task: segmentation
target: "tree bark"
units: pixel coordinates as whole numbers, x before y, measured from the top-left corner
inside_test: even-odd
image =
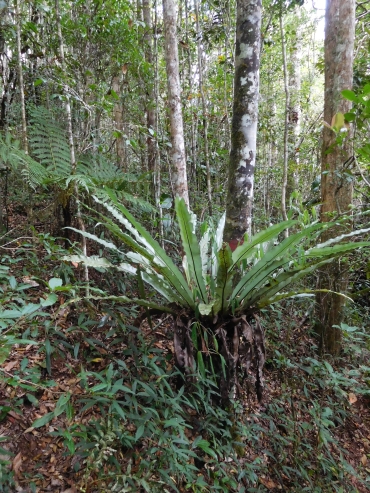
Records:
[[[256,157],[256,146],[258,113],[259,79],[261,32],[261,19],[262,9],[261,0],[238,0],[237,5],[236,45],[235,56],[234,95],[231,140],[231,148],[229,166],[229,173],[224,240],[229,243],[233,250],[242,239],[245,232],[251,234],[254,176]]]
[[[118,164],[122,169],[125,169],[126,156],[124,130],[124,111],[122,99],[122,81],[120,75],[115,75],[112,80],[112,87],[113,91],[117,94],[118,98],[114,103],[113,114],[115,128],[119,133],[116,138],[116,149]]]
[[[206,167],[207,185],[208,204],[210,217],[212,215],[212,190],[210,166],[209,154],[208,137],[208,125],[207,108],[204,90],[203,79],[203,67],[204,57],[202,45],[202,36],[200,28],[199,15],[199,9],[198,0],[195,0],[194,3],[196,19],[197,39],[197,49],[198,63],[199,81],[198,79],[199,87],[199,92],[201,97],[203,118],[204,146],[204,158]]]
[[[301,46],[301,29],[300,8],[298,7],[295,12],[296,20],[298,17],[298,24],[295,28],[295,33],[291,39],[290,63],[289,66],[289,89],[290,95],[288,121],[288,168],[287,197],[289,198],[293,191],[298,189],[299,144],[300,124],[300,91],[301,87],[300,64],[301,60],[300,56]]]
[[[283,151],[283,173],[281,193],[281,207],[282,217],[285,222],[288,219],[286,209],[286,201],[288,177],[288,151],[289,119],[290,96],[287,65],[286,46],[282,13],[280,13],[279,19],[280,23],[280,27],[282,50],[283,69],[284,79],[285,103],[284,128]],[[284,232],[284,236],[288,237],[289,233],[287,228]]]
[[[349,111],[352,103],[342,98],[341,91],[345,89],[351,89],[353,76],[353,61],[355,30],[355,0],[327,0],[326,13],[325,48],[325,93],[324,120],[330,125],[334,116],[340,112],[345,113]],[[334,217],[347,212],[352,200],[352,183],[348,178],[346,172],[352,153],[350,135],[341,133],[341,128],[337,133],[324,126],[323,134],[321,188],[322,198],[321,221],[329,221]],[[322,351],[335,355],[339,354],[341,347],[341,331],[334,325],[340,325],[342,317],[344,301],[343,297],[331,293],[317,295],[317,325]],[[346,290],[348,278],[345,268],[339,260],[329,265],[320,273],[319,288],[342,292]],[[343,232],[343,227],[331,230],[323,237],[324,241]]]
[[[185,200],[185,203],[189,206],[188,186],[187,177],[185,149],[182,112],[181,101],[181,92],[179,72],[178,44],[176,30],[176,13],[175,0],[163,0],[163,10],[165,37],[165,51],[168,89],[168,99],[170,122],[171,142],[172,146],[170,151],[171,163],[173,167],[174,187],[174,193]]]
[[[21,47],[21,21],[20,0],[16,0],[15,5],[16,28],[17,50],[18,72],[19,83],[20,99],[21,106],[22,126],[22,147],[24,151],[28,154],[28,145],[27,124],[26,115],[25,96],[23,74],[22,60]]]
[[[75,174],[77,165],[76,158],[73,130],[72,112],[71,110],[70,97],[67,84],[64,79],[63,84],[63,90],[65,98],[65,109],[67,124],[67,129],[70,151],[71,175]],[[59,44],[59,52],[62,71],[62,77],[66,80],[67,75],[64,46],[61,24],[61,16],[59,6],[59,0],[55,0],[55,11],[57,28],[57,32]],[[78,182],[74,181],[73,184],[75,194],[77,209],[76,217],[78,221],[78,225],[81,231],[85,231],[85,225],[82,218],[79,196]],[[71,196],[68,196],[67,203],[64,208],[63,213],[69,214],[69,222],[71,219]],[[86,287],[86,295],[90,294],[88,285],[89,279],[88,267],[84,266],[84,279],[87,284]],[[85,236],[82,236],[81,243],[83,255],[87,256],[87,244]]]
[[[147,88],[148,96],[146,104],[147,126],[148,130],[147,145],[147,160],[149,172],[154,173],[156,157],[156,140],[152,137],[151,132],[154,132],[156,120],[155,105],[154,83],[150,81]],[[143,5],[143,14],[145,25],[144,44],[145,42],[145,58],[147,63],[151,66],[153,65],[153,47],[152,45],[153,31],[151,15],[150,0],[143,0],[142,7]]]

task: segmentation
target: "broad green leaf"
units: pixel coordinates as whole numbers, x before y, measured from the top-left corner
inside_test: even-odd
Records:
[[[143,435],[145,430],[145,426],[143,425],[141,425],[137,428],[135,436],[135,441],[138,441]]]
[[[22,311],[18,310],[4,310],[0,312],[0,319],[4,318],[5,319],[14,319],[18,318],[22,316]]]
[[[215,303],[215,299],[212,303],[208,304],[206,304],[200,303],[198,306],[199,313],[202,315],[207,316],[212,313],[212,309]]]
[[[362,94],[365,95],[366,95],[370,94],[370,84],[365,84],[365,85],[362,90]]]
[[[90,388],[89,391],[92,393],[98,392],[102,390],[107,388],[107,384],[106,382],[102,382]]]
[[[358,102],[359,100],[359,99],[353,91],[349,90],[343,90],[341,93],[343,97],[350,101],[354,102]]]
[[[51,278],[48,283],[50,289],[53,290],[58,287],[62,286],[63,284],[63,283],[62,279],[58,278]]]
[[[202,271],[202,262],[198,240],[192,229],[192,217],[188,210],[184,200],[176,196],[175,207],[182,240],[182,245],[185,252],[191,278],[191,280],[195,285],[199,292],[204,303],[207,303],[208,299]]]
[[[42,299],[40,300],[40,304],[42,307],[46,307],[51,306],[57,302],[58,301],[58,297],[57,294],[53,293],[50,293],[47,297],[46,299]]]
[[[258,233],[252,237],[250,241],[246,241],[241,245],[236,248],[232,254],[233,264],[232,269],[240,265],[241,260],[246,259],[255,252],[255,246],[262,245],[278,237],[279,234],[285,230],[294,226],[298,221],[290,220],[273,225],[266,229]]]
[[[281,243],[269,251],[259,260],[239,282],[235,288],[231,296],[231,300],[235,299],[238,297],[240,301],[246,298],[251,298],[253,294],[253,290],[261,288],[269,279],[273,272],[275,272],[288,261],[293,249],[301,240],[310,236],[310,234],[318,230],[322,230],[326,228],[326,225],[319,223],[306,228],[302,231],[294,234],[287,238]],[[245,300],[242,305],[247,306]]]
[[[126,420],[127,418],[127,417],[123,409],[119,404],[118,402],[114,400],[112,403],[112,409],[116,409],[114,410],[120,415],[123,420]]]
[[[248,304],[252,307],[255,303],[258,306],[268,298],[268,300],[291,284],[306,276],[320,267],[331,262],[333,258],[323,260],[314,262],[308,265],[301,266],[295,269],[293,268],[285,272],[281,272],[274,280],[273,278],[270,285],[265,286],[254,293],[248,300]],[[246,303],[244,300],[240,307],[240,310]]]
[[[44,415],[33,422],[32,426],[34,428],[42,427],[51,421],[55,416],[54,412],[49,412]]]

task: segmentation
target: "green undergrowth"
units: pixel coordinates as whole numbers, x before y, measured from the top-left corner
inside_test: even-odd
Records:
[[[184,387],[181,375],[173,367],[171,327],[167,327],[167,337],[159,337],[155,331],[144,332],[129,324],[136,312],[119,306],[70,305],[70,322],[61,329],[58,319],[62,304],[70,301],[84,289],[72,271],[62,275],[64,266],[57,261],[60,247],[48,240],[51,271],[39,271],[31,249],[27,263],[10,256],[2,258],[0,307],[0,364],[6,362],[15,346],[33,345],[44,360],[42,365],[34,366],[24,357],[17,369],[1,373],[2,385],[16,389],[13,401],[0,406],[0,419],[5,423],[9,410],[21,411],[26,402],[38,411],[42,390],[58,387],[58,374],[53,366],[54,355],[78,362],[68,368],[81,390],[62,393],[56,401],[55,408],[35,421],[32,426],[45,433],[49,423],[53,425],[52,438],[63,442],[66,456],[70,457],[79,491],[92,493],[99,492],[271,492],[351,493],[362,492],[370,478],[366,462],[355,455],[361,444],[348,440],[352,423],[363,422],[369,428],[369,416],[360,416],[360,408],[353,405],[355,399],[370,401],[369,337],[362,328],[343,324],[344,350],[342,358],[335,362],[318,358],[314,340],[303,322],[307,305],[294,302],[275,305],[261,316],[267,339],[266,390],[261,406],[246,386],[241,402],[228,409],[219,408],[216,380],[210,373],[196,374]],[[9,465],[12,459],[6,447],[7,437],[1,439],[0,491],[14,491],[14,477]],[[26,278],[37,280],[38,286],[31,287]]]

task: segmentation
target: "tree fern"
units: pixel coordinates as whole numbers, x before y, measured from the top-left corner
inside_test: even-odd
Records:
[[[47,176],[46,170],[44,166],[35,160],[33,159],[20,148],[20,142],[12,138],[11,134],[7,133],[3,138],[0,134],[0,157],[4,165],[13,171],[20,172],[25,182],[30,186],[34,188],[44,183]]]
[[[65,181],[71,174],[71,165],[70,150],[65,130],[61,124],[57,122],[51,113],[45,107],[33,107],[30,111],[29,139],[30,143],[30,147],[34,156],[46,169],[51,182]]]

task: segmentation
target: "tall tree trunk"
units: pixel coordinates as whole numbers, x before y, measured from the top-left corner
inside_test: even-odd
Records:
[[[206,101],[204,92],[203,77],[203,65],[204,59],[202,45],[202,37],[200,29],[199,14],[199,9],[198,0],[195,0],[194,3],[196,19],[197,39],[197,50],[198,62],[199,80],[198,78],[200,96],[201,96],[203,119],[204,145],[204,156],[206,168],[207,185],[207,189],[209,213],[212,217],[212,191],[210,167],[209,155],[208,136],[208,123]]]
[[[181,92],[179,72],[178,44],[176,30],[176,11],[175,0],[163,0],[163,12],[165,35],[165,49],[166,65],[168,88],[168,100],[170,121],[171,141],[172,146],[170,152],[173,169],[174,183],[174,190],[175,194],[184,199],[186,204],[189,206],[188,186],[187,179],[185,150],[181,98]]]
[[[288,121],[288,145],[289,153],[287,191],[288,199],[292,193],[298,186],[299,147],[300,121],[300,92],[301,86],[300,67],[301,57],[300,59],[301,43],[301,26],[298,24],[291,39],[290,59],[289,68],[289,85],[290,99]],[[298,23],[300,23],[300,8],[296,8],[296,17],[298,17]]]
[[[21,47],[21,21],[20,0],[16,0],[15,5],[16,29],[17,49],[18,71],[19,86],[20,96],[21,109],[22,123],[22,146],[24,151],[28,154],[28,145],[27,124],[26,115],[25,96],[23,74],[22,60]]]
[[[152,80],[148,83],[149,87],[147,88],[148,94],[146,102],[147,128],[148,128],[147,147],[147,160],[149,172],[154,173],[156,156],[156,142],[151,133],[154,132],[156,119],[154,99],[155,99],[154,88],[154,84]],[[145,58],[147,63],[151,66],[153,65],[153,50],[152,45],[153,31],[151,15],[150,0],[143,0],[142,4],[143,8],[143,14],[145,25],[144,44],[145,42]]]
[[[118,95],[118,99],[114,101],[113,116],[114,120],[115,128],[118,133],[116,139],[116,150],[117,156],[118,166],[125,169],[125,159],[126,155],[125,148],[125,138],[123,134],[124,128],[124,111],[122,99],[122,86],[121,75],[115,75],[112,80],[112,87],[113,91]]]
[[[67,122],[67,129],[70,151],[71,175],[75,174],[77,164],[76,159],[72,117],[69,91],[66,82],[67,73],[65,59],[64,44],[61,26],[61,18],[59,6],[59,0],[55,0],[55,9],[57,28],[57,32],[59,44],[59,51],[61,64],[64,90],[63,89],[65,100],[65,110]],[[82,217],[79,196],[78,184],[74,180],[74,191],[76,200],[77,210],[76,217],[77,215],[78,225],[81,231],[85,231],[85,226]],[[71,220],[71,196],[69,195],[64,208],[66,215],[69,215],[68,219]],[[81,245],[83,254],[87,257],[87,245],[85,236],[82,236]],[[89,278],[88,267],[84,266],[84,279],[88,284]],[[87,284],[86,289],[86,295],[89,295],[89,289]]]
[[[285,222],[288,219],[286,209],[286,200],[288,177],[288,132],[289,118],[290,96],[288,74],[286,50],[286,45],[284,32],[283,19],[282,13],[281,12],[279,17],[280,25],[280,29],[282,49],[283,70],[284,78],[285,104],[284,127],[283,152],[283,172],[281,194],[281,207],[282,217]],[[284,232],[284,236],[288,237],[289,233],[287,228]]]
[[[353,61],[355,30],[355,0],[327,0],[326,13],[325,46],[325,93],[324,120],[330,125],[335,114],[349,112],[352,103],[342,98],[341,91],[352,87],[353,71]],[[346,179],[346,171],[352,151],[349,135],[343,138],[341,133],[334,133],[331,129],[324,127],[323,134],[321,188],[322,198],[321,221],[330,221],[334,215],[344,214],[348,210],[352,200],[352,183]],[[320,337],[322,351],[337,355],[341,347],[341,330],[333,326],[340,324],[342,317],[344,298],[334,294],[320,294],[317,298],[318,314],[317,326]],[[346,290],[348,279],[346,268],[339,260],[328,265],[320,274],[319,285],[320,289],[329,289],[336,292],[342,292]],[[338,228],[328,232],[322,239],[326,240],[334,235],[338,235],[343,230]]]
[[[238,0],[237,5],[234,95],[228,187],[224,240],[229,243],[233,250],[242,239],[245,232],[251,234],[254,176],[256,157],[256,147],[258,112],[260,51],[261,39],[261,19],[262,9],[261,0]]]

